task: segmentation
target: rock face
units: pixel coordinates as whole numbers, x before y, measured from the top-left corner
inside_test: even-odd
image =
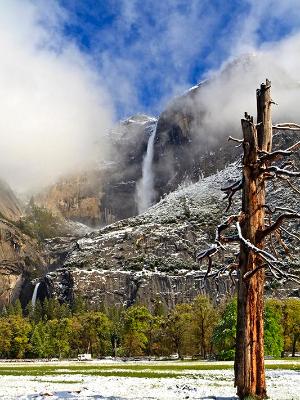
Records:
[[[9,220],[14,221],[18,220],[22,214],[22,207],[19,201],[7,183],[0,179],[0,216],[4,218]]]
[[[237,173],[235,166],[230,168],[219,175],[208,178],[194,187],[187,188],[170,195],[143,215],[118,222],[94,232],[78,240],[70,239],[69,244],[70,252],[63,262],[61,267],[46,275],[44,282],[52,294],[63,300],[71,301],[73,297],[80,294],[93,303],[116,304],[130,305],[137,302],[153,306],[156,299],[160,298],[165,307],[171,307],[181,301],[191,301],[198,293],[208,293],[214,296],[224,295],[232,290],[230,279],[222,279],[219,284],[219,293],[217,290],[218,282],[204,281],[205,271],[201,271],[195,257],[196,252],[202,244],[212,241],[215,224],[220,219],[222,195],[218,187],[224,179],[231,177]],[[48,242],[49,247],[54,254],[57,242]],[[38,296],[44,296],[41,291]]]
[[[235,274],[230,278],[224,274],[219,275],[216,280],[204,279],[207,266],[197,264],[196,253],[208,247],[214,241],[215,227],[224,219],[224,211],[227,204],[220,189],[240,178],[239,162],[235,162],[221,171],[171,193],[142,215],[117,222],[87,235],[79,240],[69,240],[69,252],[60,267],[46,276],[44,283],[48,291],[62,300],[70,301],[79,294],[87,298],[91,303],[118,304],[129,305],[138,302],[152,307],[155,303],[156,299],[160,298],[165,307],[171,307],[179,301],[190,301],[198,293],[205,293],[215,299],[232,291]],[[286,270],[298,273],[300,269],[299,250],[299,242],[296,237],[282,231],[282,239],[292,250],[290,254],[284,254],[284,247],[280,240],[273,244],[279,254],[283,256]],[[299,210],[299,204],[291,188],[285,181],[274,188],[270,185],[267,201],[271,208],[275,205]],[[213,271],[220,267],[228,266],[234,262],[237,249],[234,245],[227,245],[225,251],[216,257]],[[279,295],[297,295],[297,286],[290,284],[276,288],[270,274],[266,292]],[[285,148],[298,139],[296,131],[283,135],[279,133],[273,139]],[[240,199],[237,194],[231,214],[240,208]],[[299,224],[295,222],[288,226],[290,232],[297,232]],[[299,163],[299,158],[295,157],[295,162]],[[53,245],[49,241],[49,249]]]
[[[154,166],[155,186],[156,195],[158,199],[165,194],[175,190],[185,179],[189,182],[196,182],[202,177],[208,176],[222,169],[235,160],[240,152],[237,148],[227,141],[228,135],[228,130],[220,127],[217,134],[213,132],[208,132],[205,126],[206,110],[204,104],[203,93],[209,83],[206,81],[194,87],[189,90],[183,95],[174,99],[160,116],[158,120],[155,144]],[[236,136],[239,136],[239,131]]]
[[[79,222],[93,227],[100,226],[103,221],[106,221],[105,210],[101,210],[101,202],[103,195],[103,189],[106,170],[103,168],[69,176],[62,178],[56,183],[34,197],[34,201],[37,205],[45,207],[49,209],[55,214],[63,217],[69,220]]]
[[[142,115],[132,117],[120,123],[109,135],[112,146],[111,162],[84,173],[65,178],[36,197],[35,201],[72,221],[84,223],[97,229],[79,239],[73,236],[48,240],[45,245],[48,262],[47,273],[44,273],[42,260],[34,260],[29,249],[29,261],[26,265],[25,252],[18,255],[24,240],[29,247],[31,242],[20,237],[17,246],[11,245],[9,251],[15,250],[9,255],[3,254],[2,259],[17,257],[14,265],[21,265],[19,272],[11,273],[6,285],[14,288],[8,290],[9,295],[3,295],[5,301],[17,293],[23,281],[29,282],[25,276],[39,270],[40,283],[37,297],[55,296],[62,301],[71,301],[80,294],[92,303],[101,303],[106,305],[143,303],[151,308],[159,298],[167,309],[182,301],[191,301],[198,293],[206,293],[214,299],[233,291],[235,272],[230,279],[220,273],[215,280],[205,279],[206,265],[198,265],[196,253],[206,248],[214,241],[215,227],[222,221],[227,204],[220,189],[240,178],[240,150],[227,141],[228,131],[220,133],[218,141],[210,140],[209,135],[199,136],[198,131],[205,116],[199,102],[199,93],[206,88],[204,82],[173,101],[157,119]],[[157,203],[144,214],[137,216],[136,193],[137,184],[142,177],[142,163],[149,137],[156,125],[153,168]],[[283,256],[285,268],[296,273],[299,269],[299,239],[288,231],[297,233],[299,225],[290,222],[287,232],[282,231],[282,239],[276,238],[268,246],[275,247],[278,254]],[[285,180],[270,188],[268,205],[286,207],[299,211],[299,205],[292,188]],[[235,262],[236,246],[228,245],[223,253],[216,256],[213,272],[217,272],[219,267],[227,267]],[[274,145],[284,149],[299,140],[299,132],[277,132],[274,137]],[[31,285],[24,285],[21,294],[24,304],[32,295],[34,281]],[[282,290],[276,287],[270,275],[267,290],[280,295]],[[299,288],[288,284],[282,293],[299,295]],[[240,199],[238,194],[233,203],[232,213],[239,209]],[[285,254],[285,243],[292,249],[291,254]],[[299,166],[299,156],[294,156],[295,163]],[[8,229],[15,229],[12,224]]]
[[[4,305],[17,299],[20,295],[21,291],[26,292],[25,286],[29,286],[31,291],[31,280],[41,275],[46,269],[46,264],[44,260],[40,255],[41,251],[37,242],[20,231],[16,222],[20,217],[22,212],[20,204],[12,191],[7,184],[1,182],[0,189],[0,308]]]
[[[250,81],[257,78],[253,76],[260,58],[253,55],[246,55],[228,64],[218,76],[199,84],[172,100],[157,119],[146,115],[135,115],[119,123],[106,137],[111,146],[110,162],[100,166],[94,166],[92,170],[64,179],[38,196],[36,200],[41,204],[61,213],[66,218],[84,223],[93,227],[100,227],[138,214],[136,199],[137,186],[142,174],[142,164],[146,151],[150,133],[156,125],[153,167],[155,199],[154,203],[158,202],[164,195],[173,191],[184,181],[193,183],[222,169],[237,159],[240,150],[227,141],[228,135],[241,136],[240,122],[232,123],[232,115],[226,115],[226,124],[220,117],[220,108],[226,108],[227,104],[215,103],[224,87],[228,89],[228,101],[231,97],[230,88],[236,76],[247,75]],[[285,84],[292,88],[299,83],[291,81],[284,71],[279,68],[277,74],[279,86]],[[247,92],[254,89],[246,87]]]
[[[92,227],[97,227],[109,224],[121,219],[127,218],[137,214],[136,193],[136,184],[141,177],[143,157],[146,151],[149,135],[157,121],[156,119],[145,115],[136,115],[121,122],[109,134],[107,140],[111,141],[111,161],[101,165],[95,166],[93,170],[63,178],[56,184],[39,193],[33,200],[40,206],[44,206],[70,220],[80,222]]]

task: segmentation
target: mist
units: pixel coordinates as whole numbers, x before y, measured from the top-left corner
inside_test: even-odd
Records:
[[[272,97],[274,102],[273,109],[273,122],[300,122],[300,113],[299,109],[300,99],[300,73],[297,67],[300,62],[300,34],[296,34],[280,43],[274,44],[262,49],[253,49],[252,53],[244,55],[238,55],[237,58],[228,60],[218,71],[210,71],[207,75],[208,80],[203,85],[193,105],[197,109],[203,111],[201,118],[197,120],[194,128],[198,133],[199,137],[203,136],[211,141],[215,141],[225,134],[241,135],[240,121],[246,111],[252,115],[256,116],[256,90],[267,77],[272,83]]]
[[[75,172],[107,157],[109,151],[108,142],[105,138],[107,131],[111,128],[114,118],[114,112],[111,100],[102,83],[101,78],[86,55],[82,53],[74,43],[66,40],[61,31],[62,22],[67,17],[55,2],[43,2],[42,8],[32,1],[9,0],[1,3],[0,24],[0,46],[1,52],[0,73],[0,175],[17,191],[25,191],[52,183],[61,175],[71,172]]]
[[[198,2],[194,0],[184,15],[173,7],[173,1],[155,9],[155,17],[160,23],[157,27],[147,24],[139,18],[139,3],[133,0],[128,12],[128,2],[124,2],[124,11],[117,20],[117,30],[101,31],[94,42],[95,48],[88,53],[82,51],[74,38],[66,37],[63,31],[63,27],[69,16],[57,1],[43,2],[28,0],[10,0],[1,4],[0,25],[0,47],[1,51],[0,72],[0,175],[18,192],[31,190],[51,184],[61,176],[88,168],[111,157],[107,134],[115,121],[115,110],[118,106],[118,101],[122,103],[122,111],[132,114],[145,110],[145,105],[139,104],[140,74],[160,83],[160,99],[157,107],[161,113],[166,106],[166,99],[170,100],[176,94],[180,94],[190,86],[188,65],[193,64],[210,37],[212,44],[214,39],[212,21],[219,19],[219,12],[212,7],[208,11],[204,4],[197,12]],[[200,143],[204,140],[216,143],[224,136],[241,134],[240,121],[246,111],[251,114],[256,115],[255,90],[266,77],[272,81],[272,97],[279,106],[273,105],[273,122],[300,122],[298,106],[300,99],[300,34],[295,30],[279,41],[270,41],[259,44],[257,33],[263,23],[267,32],[271,37],[273,24],[280,19],[288,18],[296,23],[300,14],[300,7],[295,0],[288,0],[283,4],[278,0],[249,1],[250,11],[235,19],[236,23],[212,46],[208,57],[211,65],[218,66],[199,75],[199,80],[208,79],[189,106],[194,108],[193,114],[199,116],[194,123],[194,131]],[[100,51],[95,44],[105,40],[115,42],[115,31],[120,39],[121,52]],[[125,40],[127,30],[134,15],[141,34],[131,47]],[[228,56],[220,67],[220,54],[226,47]],[[155,68],[147,67],[151,60],[160,60]],[[171,61],[163,69],[165,53]],[[265,21],[266,9],[271,25]],[[151,47],[144,46],[151,38]],[[202,21],[199,31],[199,17]]]

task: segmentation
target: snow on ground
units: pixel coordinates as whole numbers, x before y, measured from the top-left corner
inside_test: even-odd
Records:
[[[187,399],[194,400],[198,399],[205,400],[213,399],[218,400],[230,400],[237,399],[233,385],[233,370],[198,370],[180,371],[181,377],[173,378],[140,378],[111,376],[107,377],[76,374],[68,374],[66,365],[62,365],[61,375],[25,376],[0,376],[0,399],[8,400],[13,399],[34,399],[38,400],[51,399],[95,399],[118,400],[176,400]],[[266,374],[267,378],[268,393],[270,400],[300,400],[300,373],[295,370],[267,370]],[[144,369],[147,370],[147,364]]]

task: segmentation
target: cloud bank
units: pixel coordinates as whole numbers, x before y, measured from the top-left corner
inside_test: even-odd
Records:
[[[282,53],[275,62],[282,61],[282,66],[290,72],[292,68],[292,58],[298,61],[298,55],[294,55],[283,44],[300,31],[300,4],[298,0],[233,0],[229,1],[209,0],[142,0],[108,0],[103,4],[96,6],[93,0],[75,3],[70,0],[59,0],[72,16],[71,36],[76,32],[76,40],[84,47],[88,35],[88,45],[86,50],[92,54],[94,60],[105,79],[105,83],[121,116],[128,115],[137,112],[160,113],[172,97],[180,94],[189,87],[220,70],[234,58],[246,53],[267,54],[267,63],[263,66],[260,62],[256,69],[258,78],[254,87],[267,76],[273,75],[270,54],[272,50],[280,49],[287,53]],[[283,58],[288,65],[283,66]],[[274,87],[278,86],[275,79]]]
[[[142,0],[109,0],[105,2],[62,0],[45,1],[37,0],[11,0],[1,3],[0,26],[0,47],[1,51],[0,70],[0,175],[19,190],[48,184],[62,174],[82,168],[95,159],[106,159],[108,152],[106,134],[115,118],[115,109],[121,118],[139,112],[157,114],[162,111],[170,99],[204,78],[212,79],[212,83],[203,88],[202,94],[198,99],[197,107],[206,110],[201,125],[197,126],[198,134],[215,139],[221,130],[233,134],[239,127],[239,121],[245,110],[255,114],[255,90],[259,83],[267,77],[272,80],[274,100],[280,105],[274,108],[274,120],[293,120],[299,123],[300,5],[299,0],[233,0],[229,2],[214,0]],[[231,64],[235,58],[251,53],[238,62]]]
[[[61,29],[67,17],[62,8],[57,6],[55,2],[45,2],[39,3],[27,0],[11,0],[1,3],[0,24],[0,46],[1,52],[0,73],[0,173],[16,190],[26,190],[34,186],[42,186],[50,183],[62,174],[77,170],[99,158],[106,157],[107,149],[104,135],[111,126],[113,118],[113,108],[109,97],[101,82],[101,77],[96,72],[87,56],[82,54],[74,42],[64,39]],[[95,141],[99,142],[100,154],[95,154]]]

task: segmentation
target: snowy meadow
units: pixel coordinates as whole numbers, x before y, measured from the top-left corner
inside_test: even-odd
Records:
[[[153,362],[92,361],[88,362],[24,362],[20,363],[6,362],[0,364],[0,398],[5,399],[105,399],[113,400],[146,399],[160,400],[197,399],[205,400],[207,399],[226,400],[237,399],[233,385],[233,367],[232,362],[206,362],[192,361],[180,362],[176,361],[164,362]],[[269,398],[273,400],[300,400],[300,361],[266,361],[266,372]]]

